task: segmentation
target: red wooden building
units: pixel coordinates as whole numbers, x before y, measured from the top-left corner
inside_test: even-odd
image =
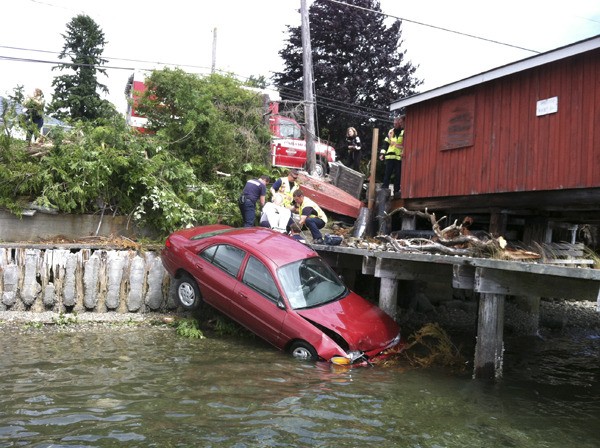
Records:
[[[479,221],[481,228],[501,233],[517,222],[525,229],[529,221],[548,227],[567,227],[584,223],[600,223],[600,35],[592,38],[485,72],[469,78],[394,102],[391,111],[406,113],[405,151],[402,168],[401,194],[405,207],[412,210],[430,209],[438,214],[469,215]]]

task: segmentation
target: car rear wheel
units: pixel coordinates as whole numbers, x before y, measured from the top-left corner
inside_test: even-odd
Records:
[[[314,361],[318,360],[318,356],[316,350],[309,344],[303,341],[298,341],[291,345],[289,352],[295,358],[301,360],[305,360]]]
[[[187,274],[183,274],[180,278],[176,279],[175,289],[177,300],[183,309],[187,310],[195,310],[200,306],[202,299],[200,291],[196,281]]]

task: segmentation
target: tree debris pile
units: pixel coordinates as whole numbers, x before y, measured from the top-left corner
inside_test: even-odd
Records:
[[[414,368],[427,368],[435,366],[449,367],[456,371],[460,372],[464,371],[467,365],[465,358],[460,354],[460,349],[453,344],[449,336],[439,324],[435,323],[427,323],[408,338],[407,343],[400,353],[396,356],[388,358],[377,363],[379,365],[389,366],[397,364],[405,360]]]
[[[42,239],[34,242],[28,242],[28,244],[45,245],[71,245],[119,248],[119,249],[128,250],[128,249],[137,251],[142,249],[142,245],[139,243],[124,236],[112,234],[108,236],[83,236],[76,238],[69,238],[63,235],[57,235],[51,238]]]
[[[426,219],[432,224],[433,238],[412,238],[398,239],[391,235],[379,235],[372,239],[361,239],[345,237],[345,246],[374,250],[383,250],[401,252],[428,253],[477,257],[485,257],[510,260],[537,260],[542,258],[540,254],[525,250],[508,247],[507,241],[501,236],[497,237],[479,238],[470,231],[468,227],[472,223],[472,219],[467,217],[459,225],[457,221],[444,228],[440,224],[447,218],[444,216],[438,220],[434,213],[415,211],[410,211],[402,207],[388,214],[384,218],[389,220],[394,213],[401,213]]]

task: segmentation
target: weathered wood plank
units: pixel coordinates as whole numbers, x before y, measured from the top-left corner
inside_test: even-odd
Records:
[[[372,257],[367,256],[363,257],[362,269],[362,273],[366,275],[374,275],[375,271],[375,267],[377,259],[373,257]]]
[[[448,265],[439,265],[401,260],[394,260],[377,258],[374,275],[380,278],[393,278],[399,280],[419,280],[429,282],[437,282],[450,283],[453,275],[452,270],[452,266]]]
[[[594,280],[600,282],[600,269],[582,269],[565,266],[548,265],[541,263],[524,262],[486,258],[480,258],[431,254],[415,253],[407,253],[387,251],[378,251],[363,249],[340,246],[321,246],[318,250],[319,253],[326,252],[333,252],[387,259],[407,260],[430,263],[490,268],[514,272],[523,272],[544,275]]]
[[[474,378],[490,379],[502,377],[503,351],[504,302],[505,298],[502,294],[483,294],[480,296],[479,307],[477,341],[475,350],[474,371]]]
[[[475,274],[475,267],[470,266],[453,265],[453,276],[452,285],[454,288],[468,290],[474,290],[475,288],[474,282]]]
[[[397,280],[392,279],[388,278],[382,278],[380,286],[379,307],[390,316],[395,319],[397,311],[397,302],[398,284]]]
[[[498,269],[476,268],[474,290],[478,293],[549,297],[582,300],[596,300],[600,287],[600,283],[596,281],[564,277],[559,277],[548,275],[544,276],[531,273],[497,270]]]

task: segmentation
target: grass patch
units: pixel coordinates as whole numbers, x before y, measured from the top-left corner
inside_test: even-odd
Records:
[[[195,339],[204,339],[205,337],[200,327],[198,320],[191,318],[193,319],[183,319],[175,321],[173,325],[175,326],[177,334],[183,337]]]

